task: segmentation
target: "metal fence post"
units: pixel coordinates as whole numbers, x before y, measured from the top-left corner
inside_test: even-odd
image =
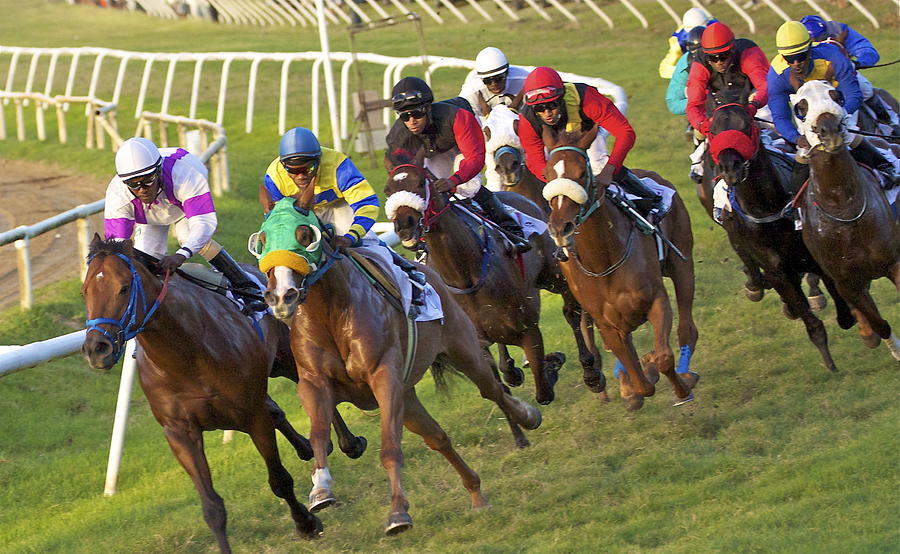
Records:
[[[78,248],[80,267],[80,276],[83,283],[86,276],[88,263],[87,259],[89,246],[91,239],[92,226],[89,219],[87,217],[76,220]]]
[[[24,309],[30,309],[33,304],[32,278],[31,269],[29,247],[29,238],[27,237],[15,241],[15,246],[17,250],[20,297],[20,306]]]

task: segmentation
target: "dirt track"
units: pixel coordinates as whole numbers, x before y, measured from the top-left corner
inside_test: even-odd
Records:
[[[2,193],[0,204],[0,232],[22,225],[30,225],[79,205],[102,199],[107,182],[76,174],[65,168],[28,161],[0,159],[0,189]],[[79,270],[79,264],[75,234],[76,226],[74,222],[34,238],[30,243],[33,285],[36,289],[60,279],[75,276]],[[0,309],[19,304],[19,297],[16,252],[13,243],[0,247]],[[102,232],[102,213],[91,218],[93,229]]]

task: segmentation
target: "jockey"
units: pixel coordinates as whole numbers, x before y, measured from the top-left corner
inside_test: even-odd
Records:
[[[776,45],[779,53],[773,60],[767,76],[771,98],[770,107],[776,129],[787,141],[796,145],[798,150],[791,185],[799,187],[809,176],[808,158],[810,145],[806,138],[800,134],[794,124],[790,96],[797,91],[804,82],[819,79],[831,82],[843,97],[843,106],[849,117],[848,127],[855,129],[862,96],[852,65],[837,46],[826,43],[813,44],[805,25],[795,21],[789,21],[780,26],[776,35]],[[884,173],[888,178],[889,185],[893,187],[897,179],[893,165],[874,147],[860,135],[856,135],[850,145],[854,159]]]
[[[658,71],[661,78],[668,79],[672,77],[675,71],[677,63],[682,56],[687,52],[687,36],[692,29],[699,26],[704,27],[717,21],[701,8],[694,7],[687,10],[684,14],[682,20],[682,26],[674,32],[668,39],[669,49],[666,55],[660,63]]]
[[[502,51],[494,47],[487,47],[479,52],[475,60],[475,70],[469,74],[460,91],[459,95],[468,101],[476,116],[487,117],[488,113],[482,113],[482,103],[478,100],[483,99],[490,109],[501,103],[517,110],[521,105],[521,90],[529,71],[519,67],[510,65]]]
[[[706,26],[697,26],[690,30],[685,41],[685,52],[679,59],[676,65],[667,89],[666,100],[667,107],[673,115],[685,115],[687,101],[686,90],[690,66],[701,45],[701,38]]]
[[[355,246],[383,247],[388,250],[395,264],[406,272],[414,283],[424,286],[426,282],[425,275],[417,270],[413,264],[385,245],[371,230],[379,211],[379,200],[372,187],[348,157],[338,151],[321,146],[315,135],[309,129],[298,127],[286,132],[281,139],[279,147],[279,156],[270,163],[259,189],[259,201],[266,217],[277,201],[285,197],[292,197],[308,202],[319,219],[334,226],[335,233],[330,242],[333,249],[340,250]],[[414,293],[421,288],[413,286]]]
[[[230,255],[212,238],[217,228],[217,218],[207,178],[209,172],[200,159],[181,148],[158,148],[151,140],[135,136],[123,142],[115,156],[116,174],[108,184],[105,200],[104,223],[106,239],[128,239],[135,235],[134,246],[138,250],[160,259],[160,267],[171,272],[195,254],[199,254],[226,277],[236,291],[250,295],[245,297],[246,310],[262,311],[268,308],[259,298],[260,290],[240,268]],[[168,233],[171,225],[181,247],[172,255],[166,255]]]
[[[545,126],[558,131],[586,131],[596,125],[612,134],[615,138],[612,154],[607,154],[604,134],[599,133],[587,152],[596,183],[604,188],[614,180],[630,193],[650,201],[653,209],[658,209],[662,199],[624,166],[625,157],[635,142],[636,134],[629,122],[613,103],[593,87],[582,83],[564,83],[556,71],[548,67],[538,67],[529,74],[524,87],[525,106],[519,115],[518,134],[526,155],[526,164],[533,174],[543,181],[547,180],[544,174],[546,163],[545,147],[542,136]]]
[[[467,198],[472,198],[483,208],[487,216],[502,229],[514,244],[519,254],[531,249],[522,229],[492,192],[481,184],[480,173],[485,164],[485,145],[483,132],[467,100],[459,97],[435,103],[432,91],[425,81],[416,77],[405,77],[395,84],[392,91],[392,106],[399,116],[386,137],[387,147],[385,156],[401,154],[413,159],[420,150],[424,150],[424,167],[433,173],[437,179],[434,184],[438,192],[451,192]]]
[[[868,39],[844,23],[833,21],[826,21],[815,15],[808,15],[799,20],[807,29],[814,43],[827,42],[838,46],[851,61],[856,69],[876,65],[880,58],[879,53]],[[874,92],[873,86],[866,77],[857,71],[857,77],[864,101],[872,110],[878,119],[895,127],[898,123],[897,114],[894,114]]]

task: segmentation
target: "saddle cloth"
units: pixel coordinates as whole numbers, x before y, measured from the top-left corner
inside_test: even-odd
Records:
[[[517,223],[522,229],[526,240],[533,235],[541,235],[547,230],[547,226],[546,222],[528,215],[507,204],[503,204],[505,210]],[[460,203],[456,203],[457,207],[462,209],[462,212],[476,222],[481,223],[482,219],[468,208],[465,204]],[[484,210],[474,200],[470,201],[477,206],[484,214]]]
[[[354,247],[347,252],[357,261],[380,283],[392,294],[401,301],[405,314],[410,313],[412,298],[412,286],[406,273],[393,263],[391,254],[385,251],[388,247],[384,245]],[[430,283],[426,285],[422,293],[423,306],[419,306],[415,321],[430,321],[443,319],[443,311],[440,297]]]
[[[673,189],[659,183],[649,177],[644,177],[639,179],[657,195],[662,198],[659,210],[660,218],[669,212],[676,191]],[[628,193],[621,187],[617,184],[613,182],[609,188],[610,188],[632,201],[640,200],[641,197]]]

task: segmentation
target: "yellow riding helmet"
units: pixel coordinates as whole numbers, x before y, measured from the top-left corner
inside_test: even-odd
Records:
[[[808,31],[804,25],[797,21],[790,21],[781,25],[777,31],[776,36],[776,44],[779,54],[784,55],[794,55],[808,50],[811,46],[812,41]]]

